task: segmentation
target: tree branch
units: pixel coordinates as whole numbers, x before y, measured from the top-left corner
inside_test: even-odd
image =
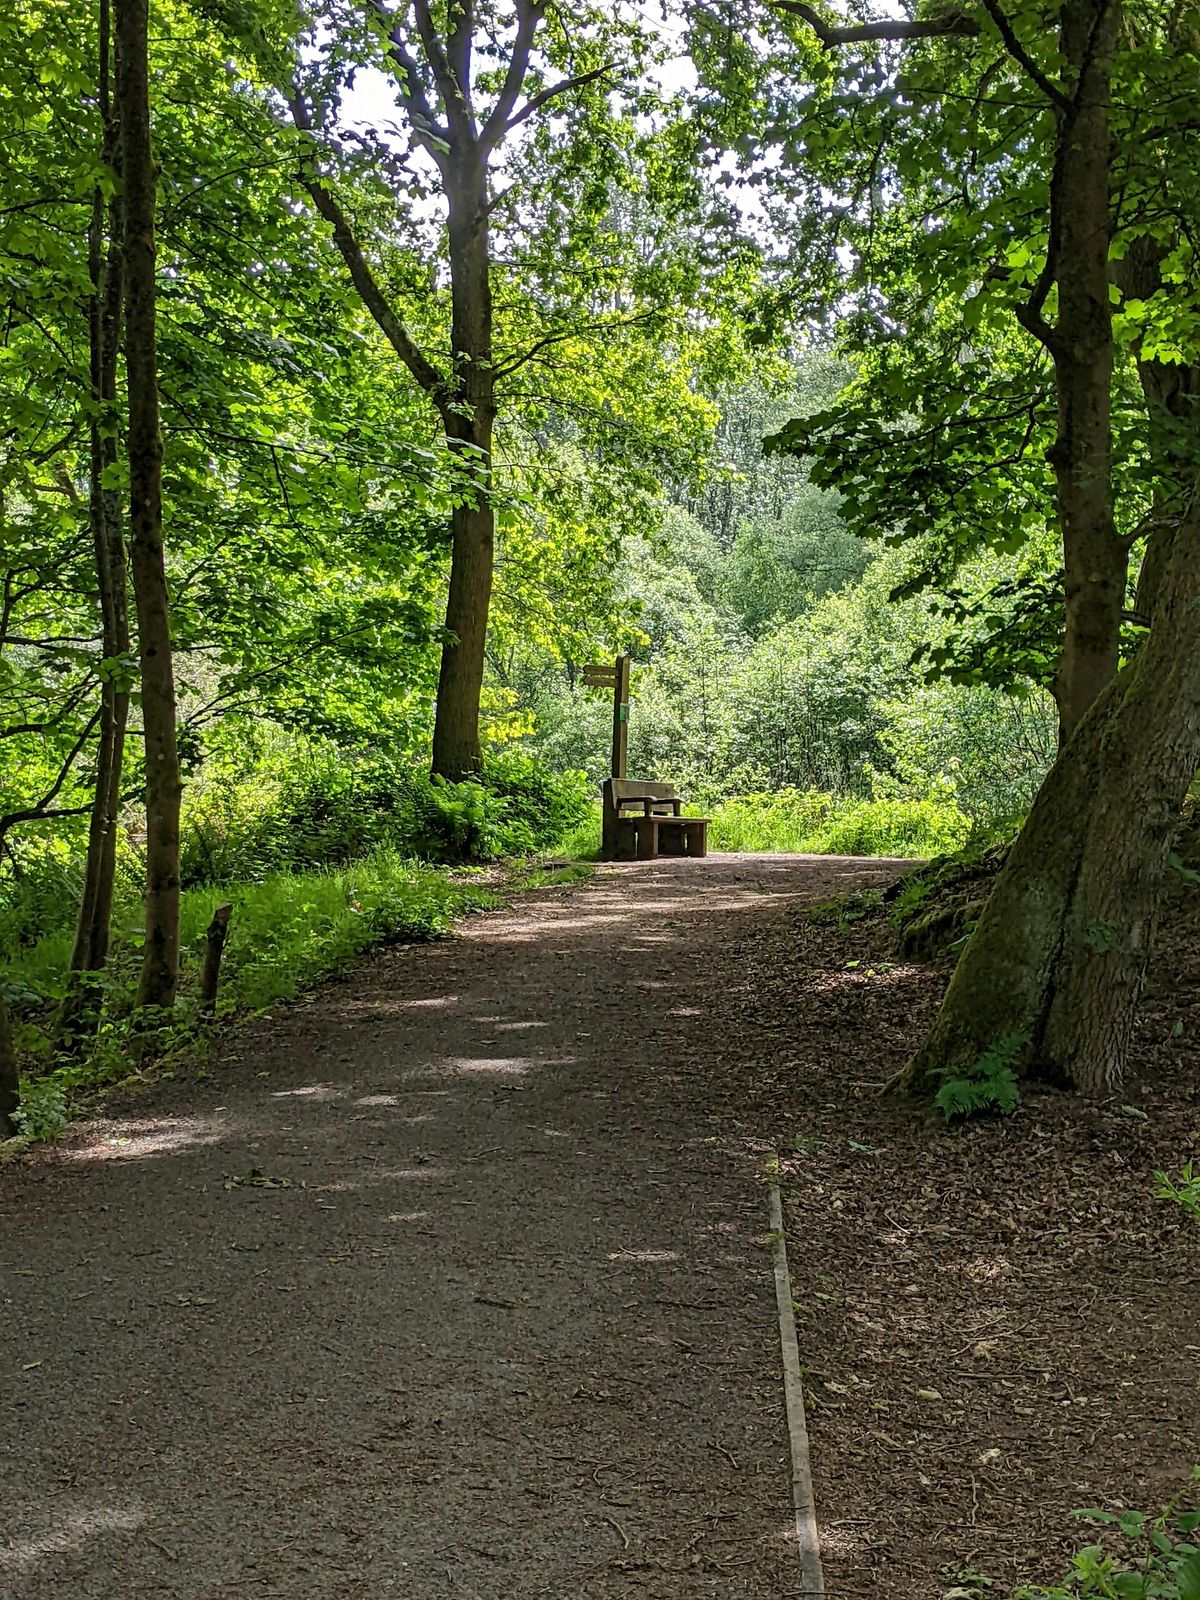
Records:
[[[452,68],[445,49],[433,21],[428,0],[415,0],[417,26],[426,58],[434,75],[450,127],[469,140],[474,141],[475,133],[468,100],[468,85],[459,80]]]
[[[386,9],[381,0],[367,0],[367,4],[380,24],[386,40],[403,108],[415,136],[437,160],[440,155],[438,143],[448,143],[450,130],[438,122],[423,85],[416,59],[409,51],[402,21]]]
[[[523,353],[497,366],[495,372],[497,381],[511,374],[532,359],[543,349],[576,337],[582,338],[590,334],[605,333],[616,329],[641,325],[653,320],[659,313],[652,311],[646,311],[627,318],[612,319],[590,324],[581,325],[549,334],[538,340]]]
[[[979,24],[962,12],[952,12],[941,18],[918,21],[906,19],[890,19],[846,26],[831,26],[816,9],[800,0],[768,0],[775,9],[798,17],[811,27],[824,47],[831,49],[843,44],[878,41],[900,41],[937,37],[978,37],[981,32]]]
[[[450,72],[460,88],[469,119],[474,127],[471,82],[473,33],[475,20],[473,0],[450,0],[448,7],[448,27],[446,51]]]
[[[531,50],[536,31],[544,13],[546,0],[517,0],[518,27],[504,82],[496,102],[479,135],[480,146],[485,153],[493,148],[504,136],[527,74]]]
[[[1054,84],[1038,66],[1018,39],[1010,21],[998,0],[983,0],[985,8],[995,24],[1008,53],[1022,68],[1030,78],[1055,106],[1062,110],[1067,110],[1072,102],[1061,88]]]
[[[44,819],[53,816],[64,816],[84,814],[92,809],[90,804],[70,811],[51,811],[50,808],[61,790],[75,762],[100,720],[101,712],[98,707],[61,763],[57,776],[50,787],[33,807],[6,814],[0,821],[0,835],[7,833],[11,828],[19,823]]]
[[[501,139],[539,110],[544,105],[555,97],[612,73],[616,67],[617,63],[608,63],[602,66],[562,80],[545,88],[531,98],[515,115],[511,116],[500,131]]]
[[[446,378],[417,346],[380,287],[349,221],[333,194],[316,173],[312,142],[302,153],[299,176],[317,211],[332,227],[334,240],[363,303],[414,379],[442,412],[451,399]],[[301,133],[312,141],[312,122],[298,90],[287,100],[293,119]]]

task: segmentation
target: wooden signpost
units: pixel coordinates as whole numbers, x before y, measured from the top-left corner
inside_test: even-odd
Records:
[[[613,663],[588,664],[584,668],[583,680],[586,687],[611,688],[613,692],[613,720],[611,776],[624,779],[627,775],[627,756],[631,660],[627,653],[616,657]]]
[[[613,717],[611,775],[602,785],[602,854],[605,860],[654,860],[659,854],[698,857],[706,855],[709,819],[682,815],[682,800],[670,784],[640,779],[628,781],[627,766],[631,664],[629,654],[618,655],[613,663],[587,663],[582,672],[585,687],[613,690]]]

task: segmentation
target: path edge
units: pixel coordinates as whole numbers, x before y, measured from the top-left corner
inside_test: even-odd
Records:
[[[825,1589],[811,1467],[801,1371],[780,1190],[774,1178],[769,1185],[769,1213],[776,1298],[782,1358],[786,1413],[792,1471],[792,1487],[796,1537],[802,1577],[801,1595],[823,1600]]]

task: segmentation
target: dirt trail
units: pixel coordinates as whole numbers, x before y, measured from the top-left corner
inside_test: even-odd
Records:
[[[282,1600],[521,1600],[798,1594],[776,1336],[757,1135],[742,1089],[771,1035],[727,1037],[711,1024],[712,998],[745,979],[738,952],[744,936],[804,900],[893,875],[889,864],[779,857],[713,858],[604,870],[583,887],[540,893],[470,923],[456,942],[391,950],[345,981],[226,1036],[208,1081],[163,1083],[0,1180],[4,1338],[0,1361],[0,1591],[19,1597],[278,1597]]]

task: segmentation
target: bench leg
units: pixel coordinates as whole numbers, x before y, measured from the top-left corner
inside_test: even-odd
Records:
[[[658,820],[652,817],[634,819],[637,832],[637,859],[642,860],[653,860],[658,856],[659,839]]]
[[[614,842],[611,859],[619,861],[632,861],[638,858],[639,850],[639,834],[634,819],[621,818],[614,825]]]
[[[687,854],[687,830],[667,820],[659,828],[659,853],[667,857]]]

